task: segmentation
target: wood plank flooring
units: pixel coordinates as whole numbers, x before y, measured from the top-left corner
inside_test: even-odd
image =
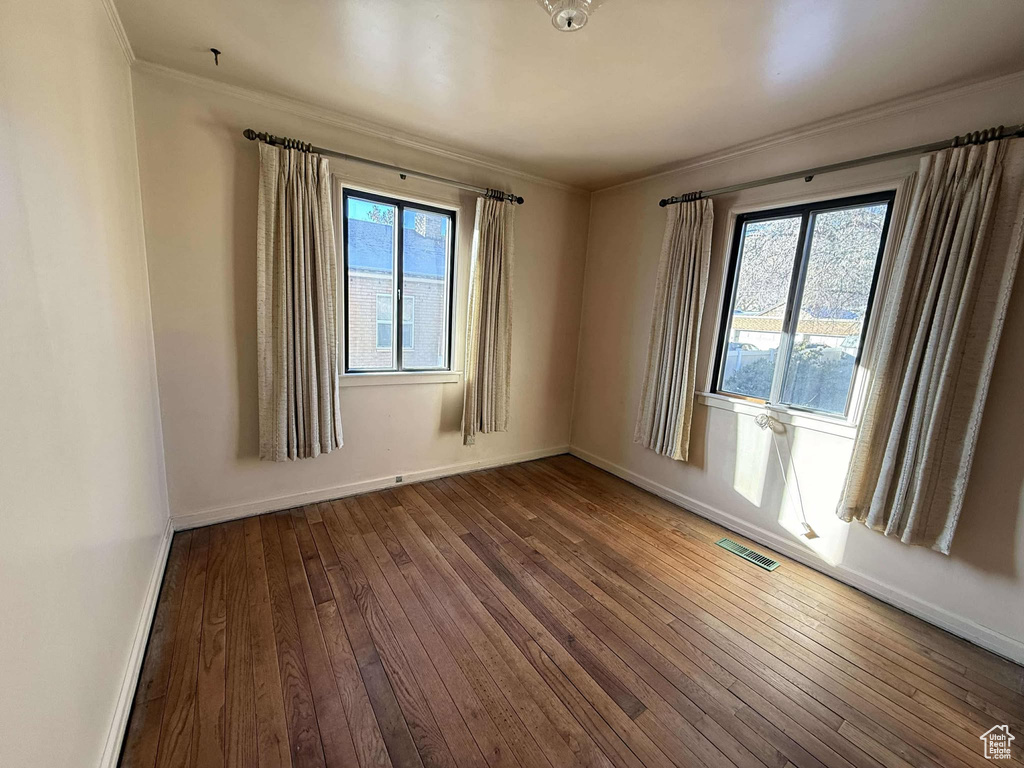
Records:
[[[125,742],[121,765],[132,768],[242,767],[613,768],[712,766],[719,768],[959,768],[987,766],[979,736],[994,725],[1007,723],[1018,738],[1009,766],[1024,767],[1024,669],[783,557],[780,569],[768,573],[713,545],[725,530],[569,456],[559,457],[387,490],[176,534]]]

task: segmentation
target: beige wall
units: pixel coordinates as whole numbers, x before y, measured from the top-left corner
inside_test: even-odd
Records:
[[[849,455],[851,437],[793,426],[793,460],[811,523],[822,536],[811,547],[796,535],[794,507],[784,493],[781,475],[766,434],[757,429],[750,414],[700,406],[696,412],[692,466],[675,462],[633,444],[632,436],[644,369],[653,289],[665,218],[657,200],[671,194],[710,188],[930,141],[990,125],[1019,122],[1024,116],[1024,78],[1018,77],[971,93],[716,163],[597,193],[593,197],[572,443],[574,451],[780,550],[800,555],[844,579],[1001,652],[1024,662],[1024,522],[1021,515],[1024,454],[1017,447],[1024,432],[1024,409],[1020,405],[1020,379],[1024,364],[1024,289],[1018,284],[1006,324],[983,424],[966,504],[951,556],[903,546],[861,526],[840,524],[833,515]],[[907,160],[755,190],[717,199],[711,279],[702,336],[700,382],[704,383],[720,309],[720,291],[731,212],[884,187],[916,167],[916,160]]]
[[[336,496],[394,476],[506,460],[568,445],[589,202],[588,196],[415,150],[280,109],[275,103],[141,66],[133,75],[142,187],[171,514],[186,525],[244,513],[285,507],[306,499]],[[258,157],[257,146],[240,136],[246,127],[300,138],[317,144],[483,185],[510,187],[527,199],[517,211],[516,236],[512,425],[508,433],[480,437],[476,446],[463,447],[460,432],[462,395],[460,383],[344,387],[341,398],[345,444],[340,451],[313,460],[276,464],[258,461],[255,324],[255,246]],[[334,168],[357,186],[460,207],[456,328],[464,328],[468,261],[475,197],[440,185],[399,179],[356,164],[338,163]],[[455,359],[460,366],[464,350],[459,342]]]
[[[148,617],[147,590],[159,576],[167,512],[132,109],[129,68],[102,4],[96,0],[17,2],[0,2],[0,287],[0,649],[0,765],[33,768],[98,765],[115,711],[128,668],[140,622]],[[109,747],[117,748],[117,727]]]

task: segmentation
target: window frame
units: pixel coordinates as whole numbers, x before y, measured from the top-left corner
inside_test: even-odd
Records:
[[[453,208],[441,207],[403,198],[367,191],[345,185],[341,189],[340,211],[342,242],[342,268],[340,278],[343,284],[342,320],[343,324],[344,364],[342,376],[363,376],[404,374],[409,375],[453,372],[455,352],[455,300],[457,229],[457,211]],[[384,368],[352,368],[350,364],[349,321],[349,263],[348,202],[350,197],[395,207],[396,213],[396,248],[393,266],[393,297],[392,336],[394,344],[393,366]],[[447,269],[447,284],[444,295],[446,306],[445,328],[447,351],[447,365],[430,367],[404,367],[402,351],[415,351],[411,348],[403,350],[404,305],[402,292],[404,284],[404,214],[407,209],[446,216],[449,220],[449,227],[446,259]],[[378,322],[375,305],[375,327]]]
[[[869,330],[886,254],[889,247],[889,236],[899,189],[889,188],[883,190],[836,198],[827,198],[799,204],[748,211],[735,216],[723,292],[709,395],[782,408],[820,418],[850,420],[857,387],[857,375],[865,350],[869,345]],[[871,285],[860,334],[860,341],[854,363],[854,374],[851,379],[843,412],[839,414],[796,404],[785,403],[781,400],[786,377],[791,363],[791,350],[804,289],[813,236],[807,236],[813,214],[883,203],[888,204],[877,251]],[[722,378],[739,274],[745,225],[752,222],[797,217],[801,218],[776,361],[769,397],[765,399],[728,391],[722,387]]]

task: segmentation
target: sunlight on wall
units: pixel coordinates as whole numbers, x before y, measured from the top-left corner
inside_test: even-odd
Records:
[[[779,435],[778,442],[783,464],[786,468],[786,483],[779,508],[778,522],[799,542],[813,551],[832,566],[842,561],[850,526],[836,517],[835,510],[842,489],[852,443],[847,439],[805,430],[794,430],[790,425],[782,425],[786,431]],[[806,520],[819,538],[809,539],[804,538],[800,510],[801,499]],[[777,461],[773,465],[775,472],[782,473]]]
[[[751,416],[737,415],[735,422],[735,461],[733,471],[733,489],[757,508],[762,505],[766,477],[775,465],[774,472],[778,472],[777,463],[772,454],[771,439],[769,435],[758,427]]]
[[[805,547],[830,565],[837,565],[843,561],[849,527],[834,514],[842,488],[853,442],[848,438],[808,428],[775,422],[778,450],[777,456],[771,432],[761,429],[755,421],[756,413],[736,412],[728,414],[734,423],[719,432],[715,454],[732,455],[731,479],[732,489],[769,520],[777,522],[776,531]],[[818,536],[812,539],[805,538],[802,523],[801,502],[807,522]],[[729,446],[730,436],[734,436],[734,444]]]

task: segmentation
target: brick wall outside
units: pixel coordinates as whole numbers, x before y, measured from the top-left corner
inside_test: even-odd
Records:
[[[349,353],[348,363],[351,368],[391,368],[394,363],[391,348],[377,348],[377,327],[376,304],[378,294],[392,295],[393,283],[391,275],[368,272],[353,271],[349,273],[347,325],[346,333]],[[403,354],[403,364],[405,368],[417,367],[434,368],[444,363],[448,341],[445,332],[445,286],[442,280],[427,278],[405,278],[404,299],[413,298],[414,305],[412,349],[406,339]]]

